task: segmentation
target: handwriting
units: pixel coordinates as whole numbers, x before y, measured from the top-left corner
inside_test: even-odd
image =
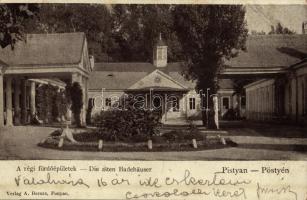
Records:
[[[211,192],[207,191],[204,191],[200,189],[194,189],[190,191],[181,191],[181,192],[177,189],[173,189],[173,191],[171,192],[157,192],[157,191],[150,193],[143,193],[139,195],[138,194],[134,194],[130,191],[126,192],[126,199],[131,199],[148,198],[155,198],[164,197],[166,198],[174,196],[177,197],[181,196],[186,197],[192,195],[210,195]]]
[[[212,188],[213,192],[209,191],[198,188],[197,189],[193,189],[189,191],[180,191],[177,189],[173,189],[173,191],[169,192],[168,191],[162,192],[155,191],[153,192],[137,194],[134,194],[130,191],[126,192],[126,199],[130,199],[151,198],[158,198],[162,197],[166,198],[173,197],[186,197],[194,195],[206,195],[204,196],[212,195],[219,198],[236,198],[243,196],[244,199],[247,199],[246,195],[245,190],[244,188],[239,188],[239,190],[230,191],[222,189],[216,188]]]
[[[17,186],[18,188],[22,182],[25,185],[64,185],[79,186],[84,186],[88,188],[90,188],[90,186],[84,182],[85,181],[81,178],[74,180],[62,179],[58,180],[51,178],[51,177],[50,173],[47,173],[46,178],[42,179],[37,179],[34,177],[29,178],[25,177],[21,177],[21,175],[17,175],[19,176],[15,178],[15,182]],[[71,175],[69,173],[69,179],[71,179]]]
[[[258,199],[261,199],[261,196],[266,195],[272,194],[272,195],[276,194],[278,195],[287,194],[287,193],[292,195],[295,200],[297,200],[297,194],[296,192],[292,190],[290,185],[283,186],[279,188],[275,188],[265,187],[261,186],[258,182],[257,185],[257,195]]]
[[[251,183],[251,180],[232,180],[224,178],[219,175],[222,173],[215,173],[212,179],[204,179],[200,178],[200,179],[194,177],[189,170],[185,170],[182,178],[166,177],[164,180],[164,184],[167,186],[177,186],[181,185],[188,186],[203,186],[212,187],[205,190],[198,188],[194,188],[190,191],[180,191],[176,188],[171,191],[167,191],[161,192],[155,191],[146,193],[136,194],[130,191],[126,192],[126,199],[152,198],[157,198],[162,197],[166,198],[171,197],[177,197],[181,196],[185,197],[193,195],[213,195],[219,198],[236,198],[241,196],[245,199],[247,198],[246,196],[245,189],[241,187],[233,191],[231,191],[219,188],[218,186],[232,186],[247,185]],[[143,180],[139,182],[140,186],[156,188],[162,187],[158,178],[153,179],[151,176],[150,178]]]
[[[197,186],[195,185],[208,186],[214,186],[225,185],[223,186],[229,185],[233,186],[250,184],[251,182],[251,180],[240,180],[242,181],[237,180],[233,181],[234,180],[228,180],[224,178],[219,177],[218,174],[220,174],[220,172],[215,173],[212,179],[211,180],[205,179],[197,179],[190,174],[192,173],[188,170],[185,170],[184,175],[184,177],[180,180],[179,180],[175,178],[166,177],[165,182],[166,185],[178,185],[183,184],[189,186],[187,185],[192,185]]]
[[[158,178],[152,179],[152,177],[150,177],[144,180],[140,180],[139,182],[140,186],[145,186],[159,188],[162,186],[159,184],[159,180]]]

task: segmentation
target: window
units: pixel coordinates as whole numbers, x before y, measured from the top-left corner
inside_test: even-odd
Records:
[[[161,110],[162,108],[162,101],[160,97],[158,96],[154,96],[153,99],[153,109],[156,110]]]
[[[189,98],[189,104],[190,110],[195,110],[196,106],[195,105],[195,98]]]
[[[111,98],[106,98],[105,101],[105,106],[106,106],[110,107],[111,105]]]
[[[179,100],[176,96],[174,99],[173,97],[172,104],[172,108],[173,112],[179,112]]]
[[[229,98],[228,97],[224,97],[222,101],[222,105],[224,109],[229,109]]]
[[[162,58],[163,53],[163,49],[158,49],[157,51],[158,57],[157,55],[157,59],[161,60]]]

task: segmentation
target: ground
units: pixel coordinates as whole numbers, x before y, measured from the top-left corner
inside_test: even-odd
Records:
[[[222,130],[218,132],[214,131],[209,132],[205,129],[201,127],[198,128],[204,133],[206,132],[210,137],[215,137],[217,133],[224,137],[229,138],[239,146],[229,148],[199,151],[181,152],[113,152],[89,152],[65,151],[43,148],[36,145],[48,135],[56,128],[48,127],[18,126],[14,127],[6,127],[0,130],[0,159],[5,160],[28,159],[60,159],[64,160],[69,159],[108,160],[307,160],[307,132],[306,128],[276,124],[267,124],[240,122],[223,122],[222,126]],[[171,129],[180,129],[183,125],[170,125],[164,128]]]

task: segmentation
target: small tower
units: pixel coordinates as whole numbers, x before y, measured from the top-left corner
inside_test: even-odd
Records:
[[[154,48],[153,55],[153,62],[154,66],[159,67],[163,67],[167,66],[167,46],[163,40],[162,39],[161,33],[160,32],[159,39],[156,44]]]

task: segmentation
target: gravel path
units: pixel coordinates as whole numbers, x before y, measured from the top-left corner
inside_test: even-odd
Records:
[[[77,160],[158,160],[307,160],[307,138],[271,137],[267,137],[253,129],[244,128],[242,134],[242,129],[238,128],[224,131],[222,135],[229,138],[238,144],[238,147],[200,151],[180,152],[113,152],[89,152],[65,151],[42,148],[36,145],[56,128],[44,127],[18,126],[16,127],[7,127],[0,130],[0,159],[3,160],[36,159],[53,159],[68,160],[72,159]]]

